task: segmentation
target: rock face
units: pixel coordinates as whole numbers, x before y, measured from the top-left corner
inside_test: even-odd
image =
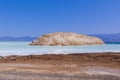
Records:
[[[47,46],[73,46],[88,45],[93,45],[104,44],[104,42],[100,39],[96,37],[92,36],[89,36],[81,34],[73,33],[71,32],[67,33],[61,32],[57,32],[55,33],[47,34],[43,35],[37,39],[33,41],[30,45],[34,45]]]

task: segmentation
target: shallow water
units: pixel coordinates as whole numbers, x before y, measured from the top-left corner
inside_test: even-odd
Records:
[[[120,52],[120,44],[111,44],[99,45],[95,45],[89,46],[91,45],[87,46],[33,46],[27,45],[31,42],[26,42],[20,41],[22,42],[0,42],[0,54],[1,56],[8,55],[20,55],[35,54],[49,54],[53,53],[57,54],[62,53],[85,53],[90,52],[88,53],[95,52]]]

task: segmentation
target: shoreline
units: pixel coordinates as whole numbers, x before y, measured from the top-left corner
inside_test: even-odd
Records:
[[[32,54],[20,54],[22,55],[18,54],[12,54],[4,55],[0,55],[0,57],[4,57],[13,56],[24,56],[35,55],[39,55],[37,56],[42,55],[63,55],[76,54],[108,54],[113,53],[111,54],[116,53],[120,53],[120,51],[112,51],[114,52],[110,51],[104,51],[106,52],[101,51],[99,52],[76,52],[66,53],[68,52],[64,53],[46,53],[40,54],[42,53],[38,54],[40,53],[34,54],[30,53]]]
[[[120,52],[106,52],[104,53],[83,53],[59,54],[52,54],[34,55],[16,55],[6,56],[2,58],[4,59],[0,59],[0,80],[8,80],[11,78],[4,75],[15,76],[11,79],[13,80],[17,80],[21,79],[28,80],[28,79],[33,80],[65,80],[81,80],[79,79],[88,80],[119,80],[120,78]],[[27,76],[32,76],[30,77]],[[21,76],[23,77],[20,77]],[[35,77],[36,76],[38,77]]]

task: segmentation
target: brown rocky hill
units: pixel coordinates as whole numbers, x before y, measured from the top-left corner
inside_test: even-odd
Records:
[[[33,41],[30,45],[34,45],[47,46],[74,46],[87,45],[91,45],[104,44],[104,42],[100,39],[96,37],[92,36],[88,36],[83,34],[79,34],[70,32],[66,33],[62,32],[58,32],[54,33],[48,34],[43,35],[37,39]]]

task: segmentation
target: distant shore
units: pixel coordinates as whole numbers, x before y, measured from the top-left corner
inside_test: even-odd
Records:
[[[86,54],[82,53],[60,54],[52,54],[34,55],[16,55],[10,56],[0,57],[0,80],[11,80],[9,79],[16,80],[22,79],[27,80],[64,80],[62,79],[69,80],[81,80],[79,79],[88,80],[119,80],[120,78],[120,52],[106,52],[104,53],[84,53]],[[7,75],[9,76],[4,76]],[[12,76],[14,77],[9,77]]]

